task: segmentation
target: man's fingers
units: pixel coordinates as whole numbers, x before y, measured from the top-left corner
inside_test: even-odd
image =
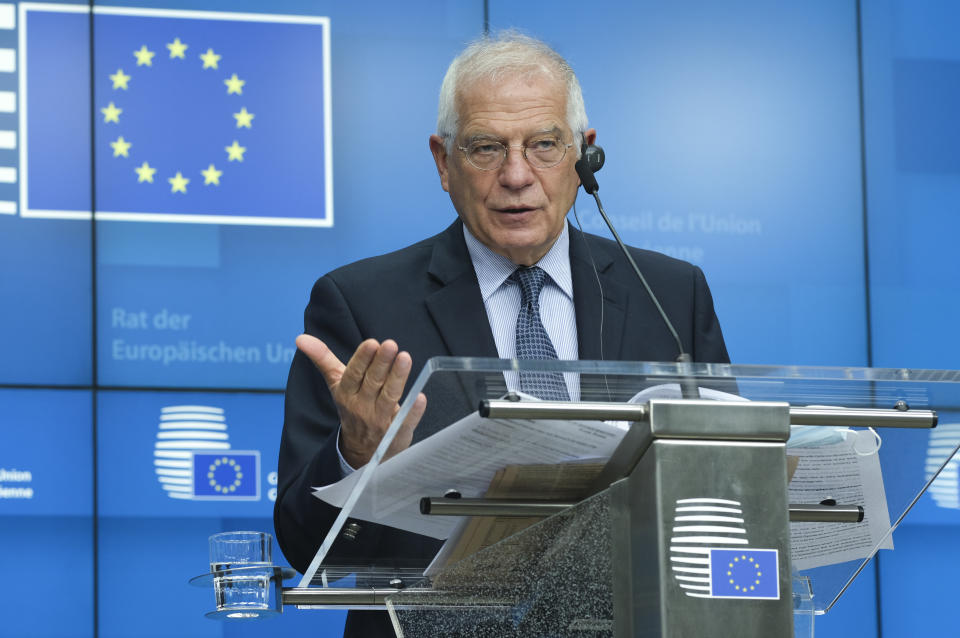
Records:
[[[375,339],[367,339],[359,345],[343,372],[339,390],[346,396],[356,394],[359,390],[369,367],[380,348],[380,344]]]
[[[323,375],[328,386],[332,388],[339,383],[346,367],[321,340],[306,334],[301,334],[296,339],[296,345],[313,363]]]
[[[409,447],[413,437],[413,433],[425,411],[427,402],[425,395],[421,392],[417,397],[413,405],[407,415],[400,429],[391,443],[385,455],[385,459],[390,457]]]
[[[404,421],[404,428],[409,427],[412,434],[412,429],[416,427],[425,412],[427,401],[426,397],[422,392],[419,393],[415,402]]]
[[[399,408],[398,402],[412,366],[412,361],[408,353],[399,353],[397,342],[387,339],[382,344],[374,339],[368,339],[359,345],[346,366],[339,362],[323,343],[311,337],[303,336],[298,341],[298,345],[322,370],[329,385],[340,416],[340,449],[347,460],[354,468],[367,462]],[[422,394],[416,400],[395,441],[395,450],[403,449],[409,445],[413,429],[422,417],[426,399]]]
[[[391,415],[400,399],[412,366],[412,360],[408,352],[400,352],[395,358],[388,374],[383,383],[377,398],[378,404],[378,409]]]
[[[379,347],[365,372],[362,385],[359,390],[360,394],[371,401],[375,400],[380,394],[384,384],[390,374],[399,349],[395,341],[387,339]]]

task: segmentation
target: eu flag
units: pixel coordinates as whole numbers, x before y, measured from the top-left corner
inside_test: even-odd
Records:
[[[259,481],[259,451],[238,451],[230,450],[215,454],[205,453],[193,453],[193,498],[199,500],[260,500]]]
[[[710,549],[711,592],[709,597],[718,598],[770,599],[779,599],[778,549]]]
[[[80,91],[72,59],[86,51],[62,49],[51,55],[63,32],[78,32],[69,45],[77,48],[85,25],[93,19],[93,110],[83,114],[93,118],[93,159],[96,211],[98,219],[299,226],[332,226],[329,69],[329,20],[319,17],[94,6],[92,17],[73,8],[62,14],[50,8],[27,11],[28,116],[22,124],[29,126],[28,208],[90,211],[91,202],[82,198],[80,174],[74,202],[55,194],[65,176],[65,156],[89,157],[89,141],[76,126],[77,106],[89,102],[76,95],[63,100],[65,86],[72,92]]]

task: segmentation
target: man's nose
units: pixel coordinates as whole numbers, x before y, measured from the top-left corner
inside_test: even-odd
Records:
[[[521,189],[533,183],[535,175],[530,165],[524,155],[524,148],[520,145],[507,147],[507,153],[499,172],[499,181],[504,187],[512,189]]]

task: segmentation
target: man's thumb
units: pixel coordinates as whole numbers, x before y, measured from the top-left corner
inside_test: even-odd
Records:
[[[327,384],[331,388],[340,382],[345,366],[321,340],[306,334],[301,334],[296,339],[296,345],[313,363],[324,377]]]

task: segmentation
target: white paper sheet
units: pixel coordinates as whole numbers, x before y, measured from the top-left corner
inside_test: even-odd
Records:
[[[482,418],[475,412],[382,463],[352,511],[351,516],[442,539],[450,536],[461,517],[425,516],[419,513],[419,499],[425,496],[441,496],[451,489],[468,498],[483,495],[497,470],[509,465],[551,464],[590,459],[608,459],[623,437],[627,424],[590,421],[530,420],[501,420]],[[845,442],[825,446],[790,448],[790,454],[802,457],[789,489],[790,503],[818,503],[830,497],[843,504],[863,504],[866,513],[864,523],[791,523],[791,550],[794,567],[802,570],[866,557],[890,526],[878,455],[859,456],[854,449],[855,436]],[[315,496],[336,507],[342,507],[361,474],[357,471],[333,485],[312,488]],[[667,384],[645,389],[630,401],[642,403],[652,398],[679,398],[679,385]],[[745,400],[732,394],[701,388],[702,398],[720,400]],[[892,539],[882,545],[892,550]]]
[[[456,490],[464,497],[479,497],[484,493],[497,470],[509,465],[552,464],[580,460],[609,458],[629,427],[628,422],[497,420],[484,418],[473,413],[382,463],[356,505],[350,516],[442,539],[448,538],[458,521],[458,517],[424,516],[419,513],[419,499],[425,496],[442,496],[450,489]],[[332,485],[312,488],[316,497],[336,507],[342,507],[359,478],[359,470]],[[631,403],[645,402],[652,398],[681,398],[679,383],[670,383],[646,388],[631,399]],[[745,401],[742,397],[706,388],[700,388],[702,399]],[[522,394],[523,400],[538,400]]]
[[[863,523],[791,523],[791,558],[795,569],[802,570],[866,558],[890,527],[890,522],[878,454],[860,455],[854,448],[857,436],[849,436],[846,441],[818,447],[792,447],[789,453],[801,458],[789,487],[789,500],[793,503],[817,503],[830,498],[840,504],[863,505],[865,514]],[[888,538],[880,548],[893,549],[892,538]],[[861,436],[874,436],[865,431]]]
[[[452,488],[466,498],[482,496],[497,470],[508,465],[523,464],[551,464],[587,459],[607,459],[612,453],[626,432],[615,425],[596,421],[584,422],[552,420],[501,420],[484,418],[473,413],[380,464],[350,516],[442,539],[447,538],[458,522],[458,517],[420,515],[419,500],[425,496],[440,497]],[[337,483],[312,490],[315,496],[336,507],[341,507],[360,475],[355,472]]]

